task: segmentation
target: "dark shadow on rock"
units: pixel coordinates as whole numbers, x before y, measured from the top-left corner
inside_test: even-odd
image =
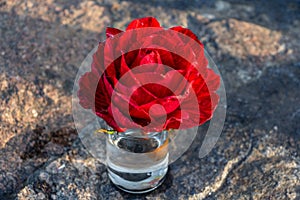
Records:
[[[296,138],[300,139],[300,127],[298,122],[300,121],[300,109],[299,105],[300,99],[299,91],[300,85],[300,63],[296,63],[284,66],[268,68],[265,72],[259,79],[248,84],[243,87],[239,88],[234,96],[229,96],[228,103],[228,111],[229,115],[235,115],[245,125],[251,125],[251,127],[266,130],[270,130],[275,127],[281,132]]]
[[[300,0],[290,0],[284,1],[280,0],[266,1],[254,0],[250,1],[244,0],[227,0],[221,1],[222,6],[229,3],[230,7],[220,11],[216,10],[216,6],[217,0],[195,0],[187,1],[181,0],[177,1],[167,0],[163,1],[157,0],[147,1],[149,0],[122,0],[125,1],[129,1],[136,4],[141,3],[144,5],[155,7],[153,8],[162,7],[165,9],[176,9],[186,11],[191,11],[191,10],[196,12],[208,10],[208,13],[218,12],[220,13],[224,12],[226,15],[229,11],[231,13],[233,18],[261,25],[270,29],[277,30],[286,30],[289,25],[300,18]],[[235,11],[243,6],[248,6],[253,7],[253,10],[247,12],[249,13],[245,15],[236,12],[245,12],[245,10]],[[214,20],[221,20],[218,17]],[[210,9],[214,9],[214,12],[210,11]],[[223,19],[225,17],[220,17]]]
[[[53,159],[60,156],[70,149],[72,144],[77,138],[77,131],[71,128],[62,128],[58,130],[46,130],[45,127],[38,127],[31,131],[29,130],[24,133],[14,137],[7,142],[4,148],[0,150],[1,157],[0,160],[1,167],[0,172],[0,199],[6,198],[4,199],[14,198],[18,192],[25,184],[28,177],[47,162],[50,158]]]
[[[8,75],[17,76],[21,78],[34,83],[42,92],[38,95],[45,96],[42,91],[45,86],[45,84],[49,84],[68,95],[71,94],[73,87],[72,83],[75,78],[78,68],[83,60],[87,55],[98,43],[101,39],[97,33],[78,27],[74,27],[66,25],[49,22],[41,19],[37,19],[27,16],[20,16],[16,14],[16,10],[9,13],[5,12],[0,12],[1,20],[1,35],[6,41],[0,45],[2,49],[5,53],[3,57],[5,63],[1,67],[0,72],[4,73]],[[67,6],[70,2],[63,5]],[[74,38],[78,39],[74,42]],[[74,2],[71,3],[74,7]],[[75,60],[79,62],[74,63]]]
[[[164,0],[166,1],[154,0],[150,1],[146,0],[120,0],[123,1],[128,1],[133,3],[145,5],[145,4],[148,5],[155,7],[162,7],[166,9],[173,9],[186,10],[190,10],[196,8],[202,8],[213,7],[214,5],[215,0],[199,0],[201,1],[193,0],[188,1],[182,0],[175,0],[177,1],[171,0]]]

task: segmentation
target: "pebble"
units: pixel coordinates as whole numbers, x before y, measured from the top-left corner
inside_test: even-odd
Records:
[[[38,112],[34,109],[32,111],[33,116],[36,117],[38,116]]]

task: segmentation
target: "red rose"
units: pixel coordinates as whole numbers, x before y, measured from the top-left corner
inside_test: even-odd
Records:
[[[78,95],[82,108],[92,109],[95,114],[103,119],[113,128],[118,131],[124,131],[128,129],[147,127],[148,131],[155,131],[189,128],[200,125],[210,119],[217,105],[219,97],[216,92],[220,84],[220,78],[213,70],[208,68],[208,62],[204,54],[203,44],[198,40],[197,36],[188,29],[180,27],[175,27],[168,29],[163,29],[155,18],[149,17],[134,20],[129,24],[125,32],[114,28],[106,28],[107,40],[99,45],[92,62],[91,71],[86,73],[80,78]]]

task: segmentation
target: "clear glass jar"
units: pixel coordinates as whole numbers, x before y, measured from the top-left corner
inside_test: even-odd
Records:
[[[125,132],[110,134],[107,135],[107,143],[106,148],[107,152],[106,160],[109,178],[116,186],[125,191],[132,193],[144,193],[156,189],[163,181],[168,169],[168,161],[169,157],[168,148],[168,131],[143,133],[141,130],[128,130]]]

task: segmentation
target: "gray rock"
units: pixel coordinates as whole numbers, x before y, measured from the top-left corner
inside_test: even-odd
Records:
[[[0,68],[0,150],[0,199],[191,199],[300,199],[300,126],[299,88],[300,84],[300,46],[299,27],[300,7],[296,2],[275,0],[271,3],[260,1],[218,2],[191,0],[193,1],[160,1],[154,0],[142,2],[134,0],[122,1],[57,1],[48,0],[39,2],[25,1],[21,2],[7,1],[0,2],[0,41],[1,45]],[[163,26],[183,25],[188,27],[198,35],[219,67],[226,86],[228,102],[227,116],[223,132],[214,149],[205,158],[199,158],[200,147],[204,136],[199,133],[194,143],[182,157],[171,165],[165,181],[156,191],[143,195],[131,195],[119,190],[109,181],[105,166],[89,154],[80,141],[73,127],[71,112],[71,97],[72,85],[78,67],[86,55],[103,38],[106,25],[124,29],[131,19],[145,15],[156,16]],[[204,124],[199,131],[205,131],[208,124]]]

